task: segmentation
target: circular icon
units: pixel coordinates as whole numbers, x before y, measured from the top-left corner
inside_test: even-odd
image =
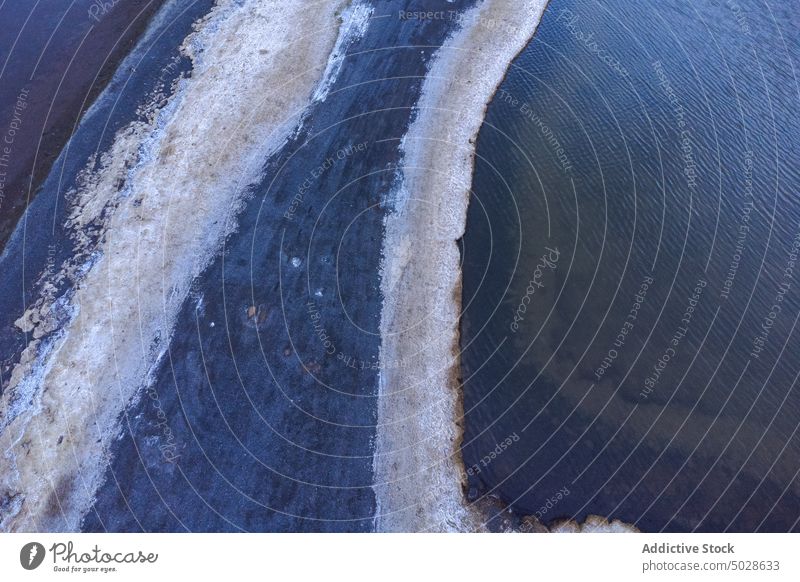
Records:
[[[43,545],[37,542],[30,542],[23,546],[20,552],[20,562],[23,568],[27,570],[33,570],[40,566],[45,557],[45,549]]]

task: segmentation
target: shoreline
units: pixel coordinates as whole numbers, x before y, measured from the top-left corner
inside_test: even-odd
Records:
[[[474,162],[475,142],[490,101],[501,84],[514,58],[523,50],[533,36],[547,4],[546,0],[529,0],[521,4],[507,0],[487,0],[463,14],[464,25],[441,46],[424,81],[417,116],[403,140],[404,166],[393,212],[387,218],[385,227],[384,260],[381,288],[384,299],[381,321],[381,361],[415,363],[403,369],[383,368],[380,377],[377,441],[374,468],[377,505],[376,526],[377,531],[486,531],[484,515],[473,506],[467,505],[463,492],[465,482],[460,450],[463,418],[462,394],[460,389],[459,328],[461,301],[460,252],[456,243],[464,233]]]
[[[30,340],[1,398],[0,477],[0,522],[4,531],[76,531],[103,480],[110,446],[120,432],[120,415],[140,393],[168,345],[175,319],[195,277],[206,267],[227,235],[236,230],[236,213],[247,196],[248,186],[260,177],[265,159],[281,148],[314,100],[315,90],[332,81],[326,69],[342,28],[340,16],[347,0],[322,0],[312,12],[302,1],[264,4],[255,0],[238,3],[220,0],[181,43],[181,53],[194,62],[190,77],[178,80],[174,94],[164,103],[142,105],[146,121],[135,121],[118,132],[111,147],[97,161],[91,160],[69,197],[69,221],[79,252],[53,271],[53,280],[76,280],[75,290],[59,297],[51,284],[16,324]]]
[[[460,359],[461,267],[457,241],[463,236],[475,162],[477,136],[489,106],[515,60],[532,39],[549,1],[529,0],[521,5],[507,0],[486,0],[463,15],[466,26],[456,31],[439,50],[424,81],[417,115],[402,143],[404,163],[393,212],[386,218],[381,289],[384,301],[381,317],[381,361],[414,362],[414,366],[382,367],[379,392],[377,441],[374,465],[376,501],[375,530],[390,532],[477,532],[495,530],[488,523],[500,519],[502,530],[546,533],[637,532],[636,526],[590,514],[582,524],[573,520],[557,520],[545,525],[532,516],[517,516],[514,523],[501,517],[505,507],[498,500],[484,499],[470,504],[465,497],[466,473],[460,450],[464,419]]]
[[[30,94],[31,100],[22,115],[21,128],[12,146],[12,162],[0,185],[0,210],[0,254],[27,207],[38,192],[53,167],[58,156],[85,114],[110,83],[118,68],[139,41],[166,0],[136,0],[130,3],[119,3],[95,21],[78,6],[68,8],[62,16],[64,20],[53,29],[53,43],[41,48],[47,52],[38,59],[45,59],[50,70],[31,79],[26,71],[14,70],[6,74],[2,81]],[[82,31],[83,38],[77,46],[78,37],[65,42],[65,46],[58,45],[59,27],[74,27]],[[74,53],[72,59],[61,62],[51,54],[57,50],[66,50]]]

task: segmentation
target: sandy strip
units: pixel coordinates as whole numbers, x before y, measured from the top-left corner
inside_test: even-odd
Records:
[[[194,277],[198,275],[233,228],[247,185],[256,180],[268,155],[283,144],[313,96],[323,98],[338,69],[328,63],[337,41],[341,13],[345,21],[355,12],[345,9],[346,0],[321,0],[310,6],[308,0],[220,0],[181,48],[194,62],[191,78],[182,80],[169,102],[149,111],[149,121],[132,124],[117,135],[114,145],[100,160],[100,170],[87,170],[78,189],[71,194],[71,221],[77,240],[85,246],[79,260],[62,266],[57,276],[78,279],[77,291],[64,299],[44,295],[16,324],[33,337],[0,404],[0,529],[8,531],[76,530],[103,476],[109,443],[119,431],[119,415],[144,385],[150,368],[168,343],[175,317]],[[83,234],[90,228],[104,234],[96,249]]]
[[[461,297],[460,255],[456,242],[464,232],[474,160],[474,144],[488,105],[513,59],[531,40],[548,1],[544,0],[485,0],[465,14],[463,27],[447,40],[437,54],[423,86],[418,115],[403,140],[404,168],[393,211],[386,220],[382,282],[384,301],[381,322],[381,374],[375,466],[376,528],[381,531],[483,531],[486,515],[476,507],[467,505],[463,491],[466,481],[460,452],[463,412],[459,382],[459,320]],[[593,516],[584,526],[569,522],[554,526],[552,531],[622,531],[628,527]],[[540,523],[527,531],[548,531]]]
[[[460,451],[462,408],[459,385],[458,334],[461,293],[460,255],[456,242],[464,232],[474,158],[474,143],[488,105],[512,60],[532,38],[547,0],[485,0],[464,15],[464,26],[446,41],[437,54],[423,86],[418,115],[404,139],[403,182],[386,223],[382,285],[384,300],[381,321],[381,371],[375,475],[377,504],[376,527],[382,531],[474,531],[482,529],[481,514],[465,505],[462,490],[464,478]]]

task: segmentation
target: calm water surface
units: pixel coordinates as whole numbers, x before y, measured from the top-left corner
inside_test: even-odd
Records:
[[[782,531],[799,529],[800,415],[798,301],[800,297],[800,217],[798,160],[800,125],[797,74],[800,14],[791,2],[653,2],[553,0],[531,45],[521,54],[490,107],[479,141],[474,190],[464,242],[463,366],[467,433],[463,448],[474,494],[496,494],[520,513],[538,514],[543,521],[595,513],[635,523],[645,531]]]

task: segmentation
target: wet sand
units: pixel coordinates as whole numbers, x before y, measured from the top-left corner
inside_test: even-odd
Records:
[[[70,193],[69,223],[76,238],[79,258],[64,262],[57,277],[80,280],[74,294],[59,299],[49,287],[15,324],[31,338],[4,391],[0,464],[4,494],[2,528],[13,531],[75,531],[91,503],[108,461],[106,447],[119,431],[118,417],[145,381],[151,366],[158,363],[193,278],[202,270],[228,233],[235,228],[234,218],[249,185],[258,179],[264,159],[285,142],[321,81],[337,37],[341,1],[320,2],[311,11],[305,2],[221,2],[198,24],[181,49],[194,63],[191,79],[182,80],[169,102],[155,104],[143,117],[119,131],[110,150],[86,169],[76,190]],[[57,312],[69,321],[64,326]]]

